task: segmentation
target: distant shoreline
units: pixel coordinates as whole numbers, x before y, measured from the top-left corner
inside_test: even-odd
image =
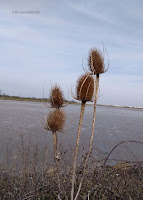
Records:
[[[99,106],[113,107],[124,108],[130,108],[139,109],[143,109],[143,107],[138,107],[132,106],[128,106],[114,105],[108,105],[96,104]]]
[[[6,100],[21,101],[36,102],[47,102],[48,104],[49,100],[48,98],[37,98],[23,97],[18,97],[8,96],[4,97],[0,96],[0,100]],[[80,104],[74,101],[69,101],[65,100],[65,103],[69,102],[69,104]]]
[[[49,100],[50,99],[44,98],[37,98],[21,97],[12,97],[8,96],[10,97],[0,97],[0,100],[9,100],[20,101],[35,102],[47,102],[48,104]],[[143,109],[143,107],[128,106],[114,105],[98,104],[96,105],[99,106],[111,107],[124,108],[128,108],[139,109]],[[71,104],[80,104],[80,103],[73,101],[67,101],[66,99],[65,103],[69,102],[67,103]],[[94,105],[92,104],[88,104],[87,102],[87,105]]]

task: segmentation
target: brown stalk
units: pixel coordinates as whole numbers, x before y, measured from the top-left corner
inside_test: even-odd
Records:
[[[46,125],[44,125],[44,128],[47,130],[52,132],[53,138],[54,155],[54,159],[56,171],[57,179],[59,190],[60,192],[62,187],[63,190],[60,179],[60,175],[59,171],[60,169],[58,155],[58,137],[57,133],[63,131],[63,128],[65,124],[65,117],[66,119],[64,111],[58,108],[56,108],[56,109],[50,112],[47,118],[45,115],[45,119]]]
[[[86,102],[82,102],[81,106],[80,117],[78,131],[76,142],[76,144],[74,156],[73,167],[72,182],[71,196],[71,200],[73,200],[74,190],[74,185],[76,177],[76,171],[77,157],[79,146],[79,144],[81,132],[82,125],[84,113]]]
[[[53,138],[54,154],[54,158],[56,162],[57,159],[58,151],[57,145],[58,143],[57,132],[56,131],[54,132],[52,132]]]
[[[54,161],[56,165],[56,170],[57,174],[56,172],[57,176],[58,182],[59,191],[61,191],[61,184],[59,174],[59,161],[57,157],[58,153],[58,140],[57,133],[55,130],[53,133],[52,131],[53,138],[54,152]]]
[[[92,132],[90,140],[90,143],[87,155],[85,161],[84,165],[83,174],[82,178],[80,182],[76,196],[74,200],[77,200],[78,197],[80,192],[81,188],[84,178],[86,168],[89,157],[92,147],[93,140],[94,136],[95,123],[96,113],[96,107],[98,94],[99,84],[99,75],[100,74],[96,75],[96,82],[95,93],[94,108],[93,119],[92,128]]]
[[[106,72],[108,70],[109,66],[109,56],[108,59],[108,65],[107,69],[105,69],[104,58],[103,54],[96,48],[92,48],[89,53],[88,63],[90,71],[92,72],[92,74],[96,75],[96,87],[94,87],[95,91],[94,108],[93,116],[92,131],[90,141],[89,147],[85,160],[83,171],[83,175],[80,182],[76,196],[74,200],[77,200],[78,197],[81,189],[82,184],[84,179],[85,173],[86,168],[90,153],[91,153],[92,146],[94,135],[95,123],[96,111],[96,107],[98,95],[99,83],[99,75]],[[107,55],[108,57],[108,54],[106,50]]]
[[[73,168],[72,181],[71,196],[71,200],[73,200],[74,192],[74,186],[76,178],[76,174],[77,156],[79,147],[79,143],[80,139],[82,125],[84,113],[86,102],[87,101],[91,101],[93,96],[94,90],[94,80],[92,76],[88,73],[87,73],[83,75],[78,79],[77,84],[76,93],[77,91],[77,97],[76,99],[81,101],[82,102],[81,105],[80,118],[79,123],[77,136],[75,149],[73,161]]]

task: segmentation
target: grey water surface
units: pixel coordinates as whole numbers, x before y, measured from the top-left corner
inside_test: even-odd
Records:
[[[48,113],[51,109],[47,107],[44,107],[43,103],[35,102],[10,101],[2,100],[0,102],[0,154],[4,155],[7,145],[10,152],[15,152],[21,145],[21,137],[24,137],[26,143],[28,143],[29,137],[31,141],[31,145],[37,144],[41,149],[47,147],[51,151],[53,150],[52,141],[52,134],[43,128],[42,122],[44,124],[44,115]],[[143,109],[124,108],[112,107],[101,106],[97,106],[96,120],[95,129],[95,133],[93,143],[93,148],[96,153],[92,155],[99,158],[99,160],[105,158],[114,146],[123,141],[135,140],[140,142],[143,141]],[[59,144],[61,149],[66,152],[72,152],[74,148],[77,132],[80,113],[80,105],[72,105],[70,104],[64,108],[66,115],[66,124],[65,129],[63,133],[59,133]],[[123,159],[136,161],[143,160],[143,145],[140,143],[123,143],[112,153],[111,158],[123,160]],[[89,142],[92,129],[93,107],[92,105],[87,105],[85,109],[85,113],[83,123],[81,135],[80,146],[80,152],[86,153],[89,145]],[[67,157],[70,161],[72,155],[67,153]]]

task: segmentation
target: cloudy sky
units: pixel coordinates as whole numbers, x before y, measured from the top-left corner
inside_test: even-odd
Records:
[[[95,46],[100,49],[103,50],[102,41],[108,52],[110,60],[110,67],[108,71],[100,76],[100,97],[97,103],[108,104],[134,106],[143,106],[143,0],[85,0],[37,0],[0,0],[0,89],[4,94],[33,97],[43,97],[43,86],[45,92],[44,96],[48,97],[50,87],[56,83],[60,85],[64,92],[67,99],[69,90],[69,97],[71,100],[70,90],[75,88],[77,78],[83,73],[82,60],[84,68],[88,69],[87,62],[88,53],[91,47]],[[35,11],[32,13],[20,13],[20,12]],[[105,56],[105,62],[107,67],[107,61]]]

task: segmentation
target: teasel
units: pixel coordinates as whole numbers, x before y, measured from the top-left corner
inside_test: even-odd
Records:
[[[64,127],[66,118],[64,111],[60,109],[56,109],[52,111],[51,111],[48,116],[49,117],[45,117],[45,123],[46,121],[45,129],[52,132],[53,137],[54,153],[54,157],[56,161],[58,158],[58,132],[63,132]]]
[[[63,107],[67,105],[66,103],[65,105],[65,101],[63,93],[61,89],[58,85],[56,85],[52,88],[51,89],[49,101],[52,108],[55,108],[60,109],[58,108]]]
[[[104,56],[103,55],[101,51],[95,48],[92,48],[89,53],[88,62],[89,69],[94,75],[98,75],[105,72]]]
[[[92,48],[89,53],[88,61],[89,71],[90,69],[90,74],[96,75],[96,78],[94,92],[95,97],[94,98],[94,110],[93,114],[92,131],[90,141],[88,152],[87,152],[84,164],[83,172],[83,176],[80,182],[76,195],[74,200],[77,200],[79,195],[80,190],[83,182],[84,177],[87,164],[92,147],[93,140],[94,136],[95,125],[96,109],[97,100],[98,96],[99,84],[99,78],[100,74],[105,73],[108,69],[110,64],[109,63],[109,59],[107,51],[103,45],[103,53],[99,50],[96,48]],[[108,58],[108,66],[105,70],[104,54],[105,50]]]
[[[76,92],[76,96],[72,95],[74,99],[81,101],[81,105],[80,118],[79,123],[77,136],[75,149],[74,153],[73,164],[72,184],[71,195],[71,200],[73,200],[74,192],[74,187],[76,176],[76,172],[77,156],[79,147],[79,143],[80,139],[82,125],[84,113],[85,107],[87,101],[91,101],[93,100],[94,92],[94,83],[95,85],[94,79],[92,75],[89,74],[91,73],[88,73],[81,75],[77,81]]]

